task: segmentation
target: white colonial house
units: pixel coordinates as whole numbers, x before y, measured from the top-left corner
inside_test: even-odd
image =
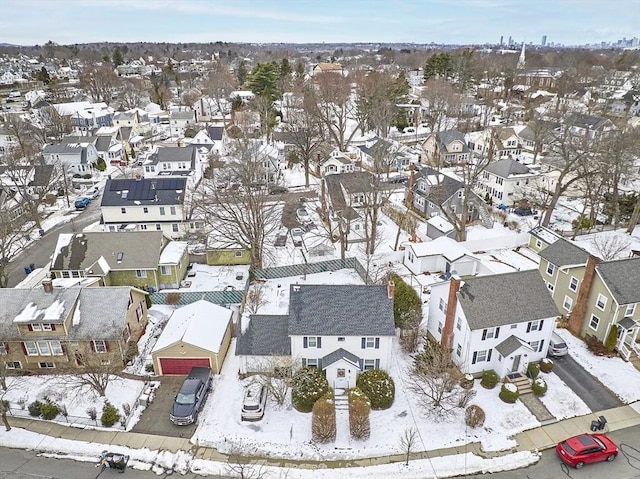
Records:
[[[479,375],[486,370],[493,370],[502,378],[508,375],[526,371],[528,364],[546,357],[550,339],[555,327],[555,320],[560,314],[537,270],[530,270],[495,275],[481,276],[462,280],[458,277],[432,285],[427,328],[429,337],[451,351],[452,360],[465,373]]]
[[[288,357],[294,368],[302,366],[312,366],[324,370],[330,386],[335,389],[354,388],[360,371],[372,369],[388,370],[391,364],[392,341],[395,335],[393,308],[394,284],[385,286],[355,285],[291,285],[289,292],[289,310],[287,315],[272,316],[264,315],[252,315],[249,324],[237,341],[236,354],[240,360],[240,374],[246,374],[260,370],[268,359],[277,358],[283,361]]]
[[[486,199],[487,195],[495,203],[501,203],[507,206],[512,206],[519,200],[525,198],[530,197],[538,183],[536,179],[540,174],[539,169],[530,168],[513,159],[504,159],[496,161],[490,162],[483,171],[475,188],[479,196]]]
[[[175,239],[184,236],[187,226],[185,222],[184,203],[187,179],[183,177],[143,178],[139,177],[134,179],[112,179],[107,181],[102,197],[101,208],[104,229],[110,231],[130,230],[139,231],[161,231],[167,236]]]
[[[192,110],[187,111],[171,111],[169,114],[170,132],[171,138],[178,138],[183,137],[186,129],[190,126],[195,126],[196,120],[196,113]]]
[[[78,142],[71,142],[69,143],[62,143],[49,145],[45,145],[42,151],[45,163],[49,165],[53,165],[59,168],[67,174],[84,174],[91,173],[93,168],[92,165],[97,161],[99,156],[95,147],[92,143]]]

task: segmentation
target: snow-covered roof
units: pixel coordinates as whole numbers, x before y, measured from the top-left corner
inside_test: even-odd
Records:
[[[166,326],[155,345],[152,352],[156,352],[179,342],[186,343],[212,352],[218,353],[232,314],[231,310],[204,300],[200,300],[175,310],[169,319]]]
[[[426,223],[433,226],[443,233],[448,233],[454,230],[453,225],[449,222],[442,216],[436,215],[427,220]]]
[[[187,248],[187,243],[178,241],[172,241],[164,248],[160,256],[159,263],[163,265],[170,264],[178,264],[183,256],[185,251]]]
[[[407,246],[412,249],[416,257],[424,257],[428,256],[441,255],[452,261],[461,257],[466,256],[474,257],[471,252],[462,246],[456,241],[450,238],[443,236],[429,242],[413,243],[408,243]]]

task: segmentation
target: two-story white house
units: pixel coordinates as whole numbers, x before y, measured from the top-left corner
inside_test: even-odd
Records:
[[[98,160],[98,153],[95,147],[92,143],[77,143],[65,143],[45,145],[42,152],[44,158],[45,164],[52,165],[62,169],[65,174],[84,174],[91,173],[93,164]]]
[[[355,165],[357,158],[357,154],[354,152],[345,152],[335,149],[327,157],[322,157],[319,153],[316,158],[312,163],[317,176],[324,176],[339,173],[349,173],[355,171]]]
[[[354,388],[360,371],[372,369],[389,370],[393,339],[395,335],[393,308],[394,284],[385,285],[291,285],[289,292],[289,307],[287,315],[252,315],[247,328],[237,340],[236,353],[240,360],[240,374],[257,371],[264,363],[264,359],[271,357],[290,357],[295,369],[302,366],[313,366],[325,371],[329,385],[335,389]]]
[[[194,126],[196,121],[196,113],[192,110],[187,111],[171,111],[169,114],[170,132],[171,138],[178,138],[183,137],[186,129],[190,126]]]
[[[465,373],[479,375],[486,370],[494,370],[501,377],[526,371],[528,364],[546,357],[551,336],[555,326],[555,320],[560,314],[537,270],[529,270],[495,275],[481,276],[462,280],[456,276],[448,281],[432,285],[427,329],[429,337],[451,351],[452,360]]]
[[[185,232],[185,220],[184,203],[187,179],[182,177],[156,178],[112,179],[107,181],[102,197],[101,208],[104,229],[110,231],[128,230],[151,231],[161,231],[167,236],[175,239],[183,236]]]
[[[496,161],[490,162],[482,172],[475,187],[475,189],[479,196],[497,203],[501,203],[508,206],[512,206],[516,202],[521,199],[528,197],[534,190],[538,183],[535,179],[539,174],[539,170],[532,169],[512,159],[504,159]]]
[[[190,146],[186,147],[159,147],[156,152],[151,154],[143,164],[144,168],[145,177],[164,176],[186,176],[195,171],[196,161],[196,148]]]

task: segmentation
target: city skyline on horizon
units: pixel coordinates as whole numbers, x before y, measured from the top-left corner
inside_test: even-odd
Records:
[[[320,3],[307,0],[249,0],[231,1],[184,0],[180,2],[161,0],[3,0],[3,15],[0,21],[0,43],[23,45],[43,44],[50,40],[59,44],[106,42],[132,43],[137,42],[203,43],[222,41],[232,43],[340,43],[500,44],[500,37],[513,39],[513,44],[541,44],[544,36],[548,45],[578,45],[612,43],[624,38],[640,37],[640,0],[610,0],[604,3],[599,0],[544,0],[534,3],[527,0],[432,0],[428,2],[417,0],[353,0],[349,2],[330,0]]]

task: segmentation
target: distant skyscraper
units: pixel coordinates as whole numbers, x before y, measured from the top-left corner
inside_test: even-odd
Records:
[[[542,36],[541,46],[545,47],[546,46],[547,36],[545,35]]]
[[[503,36],[501,36],[500,39],[500,44],[502,47],[503,43]]]
[[[510,46],[513,44],[512,38],[513,37],[509,36],[508,43],[509,47]]]

